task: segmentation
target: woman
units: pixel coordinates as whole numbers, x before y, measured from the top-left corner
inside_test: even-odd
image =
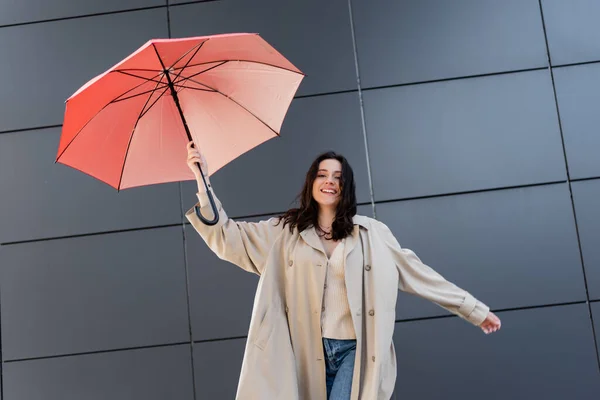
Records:
[[[500,329],[500,320],[482,303],[423,264],[413,252],[400,246],[386,225],[372,218],[356,215],[356,199],[353,172],[346,159],[330,151],[317,157],[308,171],[301,195],[300,208],[288,210],[283,216],[254,223],[235,221],[228,218],[219,200],[215,199],[220,218],[215,226],[202,224],[193,207],[185,215],[210,248],[221,258],[260,276],[256,293],[236,399],[274,399],[297,400],[344,399],[365,400],[390,399],[396,379],[396,357],[392,339],[395,322],[395,308],[398,288],[432,301],[482,329],[487,334]],[[208,168],[205,158],[190,142],[188,146],[188,165],[196,177],[200,212],[207,218],[213,217],[197,162],[206,175]]]

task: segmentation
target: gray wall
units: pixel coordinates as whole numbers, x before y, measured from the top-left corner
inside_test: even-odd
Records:
[[[269,141],[218,172],[212,181],[230,216],[258,220],[290,207],[310,161],[318,152],[332,148],[347,155],[356,172],[361,213],[386,221],[403,245],[416,251],[425,262],[490,305],[503,320],[503,331],[490,337],[423,299],[399,294],[395,340],[398,358],[397,399],[415,399],[600,398],[600,377],[595,334],[600,336],[600,111],[600,3],[592,0],[411,0],[301,0],[229,0],[198,2],[155,0],[84,1],[0,0],[0,290],[3,400],[157,399],[233,399],[236,387],[257,278],[215,258],[181,214],[195,203],[194,188],[189,182],[126,190],[121,193],[77,171],[54,163],[66,98],[90,78],[108,68],[149,39],[241,31],[258,32],[307,74],[285,120],[281,138]]]

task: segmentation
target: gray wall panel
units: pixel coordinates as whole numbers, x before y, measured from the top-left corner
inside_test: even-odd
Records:
[[[591,305],[592,317],[594,321],[594,324],[596,336],[596,342],[597,346],[600,346],[600,301],[596,301],[598,302],[592,302]],[[598,348],[597,351],[600,351],[600,348]]]
[[[569,67],[555,68],[554,75],[562,127],[571,179],[594,177],[600,176],[600,159],[598,151],[600,147],[600,135],[597,128],[600,123],[600,115],[597,111],[596,105],[600,102],[600,64],[592,64]]]
[[[357,188],[357,197],[359,202],[370,202],[365,146],[361,125],[358,97],[357,93],[338,94],[295,99],[291,106],[281,131],[281,136],[267,141],[215,173],[211,180],[215,190],[230,216],[264,215],[283,211],[294,205],[295,197],[301,190],[308,168],[317,155],[328,150],[333,150],[342,154],[348,159],[354,171]],[[183,199],[186,209],[192,206],[196,200],[195,195],[197,187],[194,181],[183,184]]]
[[[586,304],[498,313],[504,324],[501,331],[489,336],[459,318],[397,323],[394,339],[398,362],[398,377],[396,385],[397,399],[457,399],[472,400],[484,398],[489,399],[522,399],[529,398],[555,400],[571,399],[586,400],[597,399],[600,392],[600,377],[594,349],[593,336]]]
[[[231,263],[219,259],[208,247],[191,225],[186,225],[186,245],[190,292],[190,303],[193,340],[204,340],[218,338],[238,337],[247,335],[258,278],[255,274],[249,273]]]
[[[301,84],[297,94],[301,95],[357,89],[351,30],[347,0],[331,0],[327,1],[311,0],[284,2],[277,0],[233,1],[227,0],[172,7],[170,11],[172,37],[204,35],[237,32],[255,32],[259,34],[298,68],[307,75]]]
[[[217,342],[194,343],[194,370],[197,394],[197,399],[234,399],[236,394],[239,376],[243,358],[243,354],[246,343],[246,339],[236,339]]]
[[[3,367],[4,399],[9,400],[127,400],[137,399],[152,400],[174,399],[181,400],[190,400],[194,399],[193,392],[190,352],[190,345],[124,351],[7,363]]]
[[[190,302],[193,340],[203,340],[247,336],[256,289],[258,282],[258,276],[247,272],[231,263],[219,259],[208,247],[191,225],[186,225],[186,248],[190,287]],[[358,206],[357,214],[373,217],[372,206]],[[269,218],[270,216],[243,219],[246,221],[255,222]]]
[[[573,196],[576,212],[581,245],[586,273],[588,289],[590,299],[600,300],[600,249],[599,245],[600,231],[600,179],[588,181],[576,182],[572,183]]]
[[[166,184],[125,190],[120,192],[88,175],[61,164],[54,164],[60,133],[59,128],[0,134],[0,187],[2,191],[0,202],[0,243],[103,231],[170,224],[181,222],[181,209],[178,183]]]
[[[95,76],[105,71],[137,49],[149,39],[167,36],[167,8],[156,9],[27,25],[4,28],[0,29],[0,48],[5,55],[0,63],[0,76],[4,77],[3,82],[3,89],[0,93],[0,131],[20,129],[62,124],[65,107],[64,101],[80,87]]]
[[[516,70],[547,66],[547,58],[541,18],[538,2],[534,0],[506,0],[499,2],[492,0],[460,0],[456,1],[430,0],[386,1],[352,0],[362,87],[369,87]]]
[[[528,72],[368,91],[364,93],[365,112],[375,199],[385,200],[561,180],[566,179],[564,160],[549,71]]]
[[[600,373],[586,301],[600,298],[600,219],[596,205],[600,192],[600,139],[596,107],[600,86],[599,5],[591,0],[401,0],[293,0],[130,0],[82,1],[0,0],[0,187],[0,352],[3,356],[4,399],[229,399],[235,396],[258,277],[216,257],[180,213],[195,204],[195,182],[173,183],[117,191],[94,178],[55,162],[66,97],[153,38],[256,31],[306,74],[282,127],[281,136],[256,147],[213,175],[212,182],[230,217],[252,221],[293,207],[311,161],[322,151],[335,150],[347,156],[356,173],[359,214],[372,216],[372,192],[379,218],[389,225],[402,245],[414,250],[427,264],[492,307],[502,311],[503,330],[490,336],[426,300],[400,292],[397,308],[398,399],[599,398]],[[592,302],[593,319],[600,333],[600,302]],[[568,189],[565,152],[572,181],[573,198]],[[576,207],[580,244],[575,229],[572,205]],[[587,283],[585,288],[579,248],[583,253]],[[547,65],[552,58],[554,81]]]
[[[494,309],[500,309],[585,300],[586,296],[568,188],[566,184],[546,186],[380,204],[376,205],[377,217],[390,227],[401,246],[413,250],[423,262]],[[397,304],[397,318],[402,319],[447,314],[445,310],[431,302],[400,292]]]
[[[76,1],[66,0],[55,0],[51,1],[43,0],[0,0],[0,9],[2,9],[0,16],[0,25],[14,24],[35,21],[69,17],[106,12],[111,12],[146,7],[159,6],[166,5],[166,0],[105,0],[101,1],[93,0],[80,0]]]
[[[189,3],[196,2],[207,2],[214,1],[216,0],[167,0],[167,2],[169,5],[173,5]],[[218,0],[216,1],[221,1],[222,0]]]
[[[556,65],[600,60],[600,28],[597,23],[600,16],[600,3],[595,0],[541,0],[552,65]]]
[[[0,272],[2,319],[2,357],[6,360],[181,342],[190,339],[185,288],[185,276],[181,227],[168,228],[46,241],[5,246],[0,247]]]

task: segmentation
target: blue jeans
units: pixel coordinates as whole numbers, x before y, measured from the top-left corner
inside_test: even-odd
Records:
[[[323,338],[323,343],[325,360],[326,372],[327,400],[349,400],[351,395],[352,382],[354,369],[356,346],[356,340],[343,340]]]

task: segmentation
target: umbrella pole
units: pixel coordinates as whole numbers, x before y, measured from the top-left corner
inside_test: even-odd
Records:
[[[216,224],[219,220],[219,214],[212,193],[210,189],[210,185],[207,184],[206,179],[202,171],[200,163],[196,163],[200,171],[202,178],[210,203],[214,216],[212,220],[208,220],[202,215],[198,206],[195,206],[195,211],[199,219],[205,224],[210,226]],[[193,141],[192,137],[179,102],[178,96],[173,83],[169,74],[168,70],[164,70],[167,79],[169,88],[175,104],[177,108],[186,133],[189,141]]]

